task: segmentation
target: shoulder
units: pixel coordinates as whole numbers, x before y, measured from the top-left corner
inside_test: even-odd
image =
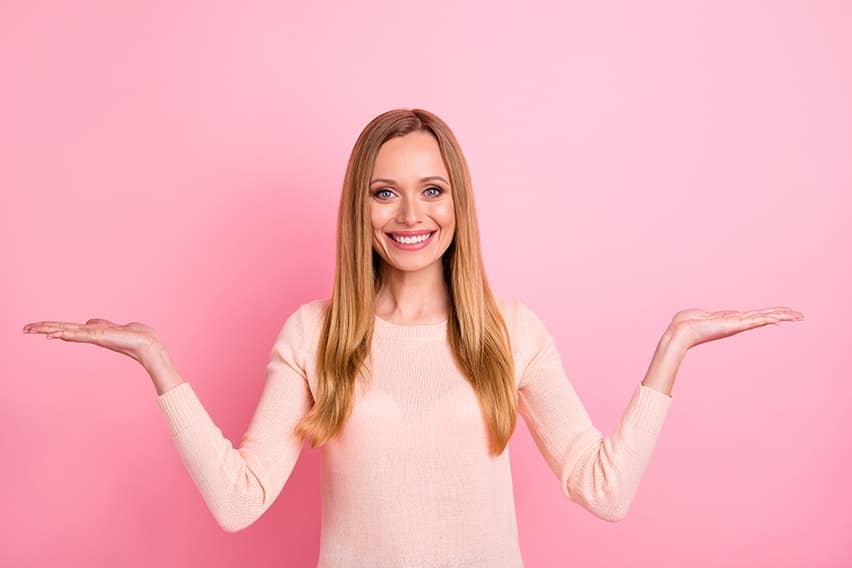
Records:
[[[303,335],[306,341],[307,345],[313,345],[314,341],[320,334],[326,309],[331,304],[331,298],[313,298],[301,304],[290,317],[297,319]]]
[[[314,327],[321,324],[326,308],[331,304],[331,297],[326,298],[317,298],[311,299],[301,304],[297,310],[305,325],[309,327]]]
[[[329,299],[311,299],[299,305],[286,316],[278,334],[276,343],[283,342],[301,347],[305,345],[310,345],[310,338],[318,334],[321,329],[323,310]]]
[[[519,299],[507,297],[495,297],[496,303],[507,325],[510,329],[510,333],[515,326],[520,309],[521,303]]]
[[[514,345],[522,352],[528,351],[531,345],[538,342],[544,325],[538,316],[525,302],[518,298],[497,298],[496,302],[500,309]]]
[[[503,297],[495,299],[510,331],[516,334],[527,334],[532,331],[536,330],[544,325],[541,319],[526,303],[517,298],[508,298]]]
[[[517,298],[498,298],[497,303],[502,313],[509,332],[516,372],[515,383],[518,388],[522,385],[524,374],[530,364],[550,343],[550,335],[541,319],[525,302]]]
[[[522,361],[528,361],[537,353],[549,347],[553,341],[553,337],[547,326],[537,312],[522,300],[515,298],[503,298],[497,300],[507,325],[514,350]]]

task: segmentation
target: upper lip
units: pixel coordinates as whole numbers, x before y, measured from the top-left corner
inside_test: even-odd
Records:
[[[418,236],[431,233],[436,230],[419,230],[417,231],[394,231],[387,233],[396,236],[404,236],[409,237]]]

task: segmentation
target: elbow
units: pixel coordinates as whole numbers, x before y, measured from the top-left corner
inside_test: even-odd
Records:
[[[596,515],[600,518],[605,521],[612,523],[616,523],[622,521],[626,518],[627,514],[627,510],[620,510],[616,509],[615,511],[608,511],[604,514]]]
[[[613,523],[621,521],[625,519],[629,509],[629,502],[627,505],[622,501],[605,496],[599,499],[591,499],[587,496],[583,496],[575,494],[568,497],[594,516],[602,520]]]
[[[233,524],[228,522],[217,521],[219,526],[224,532],[229,533],[236,533],[242,531],[248,526],[246,525]]]
[[[255,523],[262,516],[254,509],[250,509],[242,507],[237,507],[224,510],[219,510],[218,514],[214,515],[216,522],[222,530],[228,533],[235,533],[243,531]]]
[[[604,500],[605,505],[600,511],[599,517],[608,522],[615,523],[625,520],[635,497],[635,493],[614,492],[608,495],[608,499]]]
[[[625,473],[608,451],[605,445],[592,446],[572,467],[566,466],[562,472],[563,493],[571,500],[577,503],[596,517],[607,522],[615,523],[625,519],[635,496],[637,488],[633,478]]]
[[[236,533],[241,531],[245,529],[249,524],[237,522],[237,520],[233,518],[220,517],[216,516],[215,519],[218,525],[224,532],[229,533]]]
[[[567,483],[564,487],[564,493],[570,500],[575,502],[599,519],[613,523],[621,521],[625,519],[632,503],[633,496],[625,493],[617,486],[609,485],[583,488],[575,486],[571,488]]]
[[[230,518],[216,518],[217,523],[222,530],[227,533],[236,533],[242,531],[253,524],[255,520],[251,520]]]
[[[610,523],[616,523],[622,521],[626,518],[629,507],[622,506],[619,502],[605,502],[600,504],[585,503],[584,508],[597,518]]]
[[[220,528],[226,533],[236,533],[244,530],[256,522],[268,508],[267,491],[263,483],[251,470],[247,469],[244,483],[234,489],[226,499],[208,507],[209,508]]]

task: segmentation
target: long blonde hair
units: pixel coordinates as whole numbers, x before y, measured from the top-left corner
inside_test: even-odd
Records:
[[[389,110],[371,120],[360,134],[352,150],[345,173],[338,213],[336,244],[336,268],[332,297],[324,312],[316,359],[317,381],[314,406],[297,424],[295,431],[299,438],[311,437],[311,447],[321,446],[337,432],[351,413],[356,377],[362,374],[368,365],[375,313],[375,297],[382,284],[381,259],[373,248],[369,201],[369,183],[378,151],[386,140],[416,131],[427,131],[436,138],[449,175],[456,223],[454,238],[442,258],[443,273],[449,289],[448,342],[458,365],[475,392],[489,433],[491,454],[497,456],[505,449],[516,425],[517,393],[514,382],[514,364],[508,330],[486,278],[481,252],[479,232],[468,166],[456,138],[446,123],[433,113],[417,108]]]

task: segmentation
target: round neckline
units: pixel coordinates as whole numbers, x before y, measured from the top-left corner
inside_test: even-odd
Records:
[[[395,338],[428,339],[445,338],[448,319],[436,323],[416,324],[396,324],[375,315],[374,320],[374,332],[383,336]]]

